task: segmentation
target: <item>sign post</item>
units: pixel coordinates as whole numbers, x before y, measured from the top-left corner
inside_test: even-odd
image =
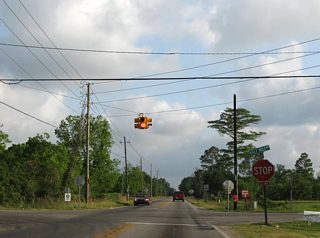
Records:
[[[252,170],[253,174],[259,182],[263,185],[264,195],[264,205],[265,221],[265,225],[268,225],[267,215],[267,211],[266,192],[266,186],[268,182],[274,174],[275,170],[275,168],[273,164],[267,160],[259,160],[253,165]]]
[[[245,202],[245,207],[247,211],[247,199],[249,195],[249,191],[247,190],[242,190],[242,197],[244,198]]]
[[[226,191],[227,189],[227,203],[228,213],[230,209],[230,203],[229,201],[231,192],[234,188],[234,185],[232,181],[231,180],[227,180],[223,182],[223,186],[225,189]]]
[[[204,184],[203,187],[203,189],[205,193],[204,194],[206,203],[208,199],[209,184]]]

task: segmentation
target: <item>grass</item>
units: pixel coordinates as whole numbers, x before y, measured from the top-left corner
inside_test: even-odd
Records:
[[[92,200],[87,204],[83,199],[79,204],[77,195],[74,195],[71,202],[64,202],[64,198],[58,199],[47,198],[45,199],[37,199],[34,203],[30,203],[10,204],[0,205],[0,210],[10,209],[16,209],[20,210],[29,209],[50,209],[63,210],[86,209],[91,209],[110,208],[126,206],[133,205],[133,197],[129,198],[129,201],[126,201],[126,197],[119,194],[114,193],[112,194],[106,194],[101,198]],[[154,201],[160,199],[160,197],[153,197],[152,200]]]
[[[308,226],[308,223],[304,221],[298,221],[296,222],[289,222],[273,224],[271,226],[267,226],[262,224],[254,224],[236,225],[232,226],[232,230],[234,233],[235,237],[240,238],[254,238],[258,237],[271,238],[320,238],[320,223],[314,223],[310,226]]]
[[[268,212],[286,212],[301,213],[306,210],[316,211],[320,211],[320,201],[293,201],[292,203],[289,201],[269,201],[267,206]],[[203,199],[197,199],[189,197],[186,199],[193,204],[197,206],[217,211],[227,211],[227,201],[225,200],[219,203],[220,202],[210,200],[205,202]],[[263,207],[258,205],[257,209],[253,210],[252,201],[247,203],[247,209],[246,209],[244,200],[240,200],[238,203],[237,211],[254,211],[263,212]],[[233,210],[233,203],[230,198],[230,210]]]
[[[18,205],[4,205],[0,206],[0,209],[38,209],[55,209],[60,210],[64,209],[68,210],[79,209],[87,209],[108,208],[119,207],[123,206],[132,205],[132,199],[126,202],[126,198],[117,194],[108,194],[102,198],[91,200],[88,204],[83,201],[79,203],[77,198],[73,197],[71,202],[65,202],[64,199],[55,199],[49,198],[43,199],[39,199],[32,203],[22,203]]]

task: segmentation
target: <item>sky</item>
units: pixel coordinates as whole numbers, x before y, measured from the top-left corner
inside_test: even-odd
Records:
[[[297,76],[320,75],[319,55],[320,31],[320,2],[316,0],[303,1],[299,0],[240,0],[236,1],[156,0],[151,1],[133,0],[10,0],[0,2],[0,120],[1,130],[9,134],[12,143],[23,143],[30,137],[46,132],[50,134],[52,142],[57,142],[53,130],[69,115],[78,115],[82,113],[88,79],[110,79],[103,81],[91,81],[91,112],[94,116],[101,115],[109,121],[113,136],[112,157],[121,161],[123,166],[124,147],[121,141],[127,139],[128,162],[137,167],[142,156],[144,170],[149,174],[151,163],[153,176],[159,175],[168,181],[176,189],[183,178],[192,175],[196,168],[200,168],[200,158],[204,151],[212,146],[223,148],[229,139],[220,135],[208,126],[208,121],[217,120],[224,109],[232,106],[233,94],[237,95],[237,106],[245,108],[262,118],[261,122],[249,128],[268,133],[253,144],[258,147],[270,144],[271,151],[265,152],[265,158],[276,164],[282,164],[291,169],[302,152],[307,152],[312,161],[315,172],[319,171],[320,112],[319,103],[319,78],[284,78],[243,80],[233,79],[160,80],[155,77],[172,77],[181,78],[203,76],[249,77],[254,76]],[[140,112],[153,119],[153,126],[147,130],[134,129],[134,119]],[[47,78],[53,80],[43,82],[25,81],[15,84],[8,84],[13,79],[32,79]],[[56,49],[40,49],[12,46],[6,44],[60,48]],[[150,77],[154,80],[111,80],[115,78],[137,78]],[[70,50],[65,49],[95,50],[100,52]],[[64,78],[76,80],[72,81],[57,81]],[[21,111],[41,120],[25,115]]]

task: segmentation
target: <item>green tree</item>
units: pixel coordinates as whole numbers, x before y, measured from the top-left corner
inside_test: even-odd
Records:
[[[73,178],[81,174],[83,167],[84,160],[85,154],[85,133],[84,135],[85,127],[84,129],[85,122],[83,117],[70,115],[64,120],[62,120],[59,126],[55,131],[56,137],[59,139],[58,144],[65,146],[68,152],[69,161],[68,162],[67,168],[63,177],[62,184],[65,187],[73,187]]]
[[[112,144],[112,137],[109,125],[107,121],[101,115],[96,117],[92,118],[92,131],[90,141],[91,152],[90,155],[90,160],[91,164],[90,168],[91,180],[91,187],[92,195],[96,195],[113,191],[115,190],[115,187],[120,176],[120,172],[118,168],[120,161],[110,158],[110,152]]]
[[[248,151],[253,148],[252,143],[247,144],[248,141],[255,141],[261,136],[267,133],[263,132],[257,132],[252,130],[248,130],[248,127],[252,125],[257,124],[261,121],[261,116],[251,114],[249,110],[243,108],[239,108],[235,110],[237,115],[236,117],[237,127],[236,125],[237,144],[237,148],[239,159],[244,159],[242,158],[248,157]],[[229,156],[233,158],[234,144],[234,110],[231,108],[226,108],[225,111],[220,114],[220,118],[218,120],[208,121],[209,125],[208,127],[217,130],[220,135],[225,136],[225,135],[231,138],[232,140],[226,143],[227,147],[228,148],[224,151],[229,154]]]
[[[0,130],[0,153],[4,151],[6,148],[6,144],[10,143],[11,141],[9,139],[9,135]],[[0,127],[2,127],[1,125]]]
[[[49,135],[45,134],[29,138],[26,143],[11,146],[4,152],[1,161],[1,172],[0,176],[1,186],[1,203],[22,204],[32,202],[32,203],[38,198],[56,197],[60,195],[62,190],[61,185],[61,180],[66,168],[67,154],[65,148],[58,145],[55,145],[48,141]]]
[[[204,183],[203,176],[204,173],[203,170],[199,169],[196,169],[192,177],[192,188],[194,191],[194,197],[198,198],[202,198],[204,193],[203,188]]]
[[[295,198],[300,199],[311,199],[312,197],[312,187],[314,178],[313,177],[313,171],[311,159],[309,157],[307,153],[302,153],[295,163],[295,171],[293,179],[293,194]]]
[[[29,186],[28,190],[31,194],[27,197],[33,199],[37,198],[56,197],[64,191],[64,189],[61,184],[62,178],[67,166],[67,152],[64,146],[56,145],[48,141],[49,137],[46,133],[43,135],[38,135],[34,137],[29,139],[26,144],[24,151],[24,156],[26,159],[25,164],[25,169],[27,173],[26,177],[28,180],[27,186]]]
[[[295,165],[296,172],[307,176],[313,176],[314,170],[313,172],[312,162],[310,158],[309,158],[307,153],[302,153],[296,162]]]
[[[191,176],[183,178],[179,186],[179,190],[184,192],[187,196],[189,193],[189,192],[192,188],[192,177]]]
[[[99,116],[90,118],[90,163],[90,182],[91,194],[94,196],[98,196],[103,193],[114,191],[120,174],[118,169],[119,161],[111,158],[110,153],[112,142],[112,136],[109,124],[106,119],[99,115]],[[58,143],[66,147],[69,155],[69,160],[66,171],[63,178],[63,185],[66,187],[72,187],[74,179],[78,175],[86,173],[85,146],[85,142],[86,136],[84,132],[85,128],[84,127],[86,123],[83,117],[70,115],[66,119],[62,121],[59,127],[55,131],[56,135],[59,140]]]
[[[233,165],[233,162],[229,155],[222,150],[214,146],[205,151],[204,155],[200,157],[201,166],[203,169],[203,183],[209,185],[209,194],[213,194],[219,197],[224,191],[222,184],[227,179],[231,179],[232,177],[231,169]]]

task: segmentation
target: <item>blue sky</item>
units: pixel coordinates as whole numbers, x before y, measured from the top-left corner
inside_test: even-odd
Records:
[[[213,75],[238,76],[274,75],[292,71],[289,75],[304,75],[319,74],[320,67],[303,70],[301,69],[319,65],[319,53],[307,57],[307,51],[319,51],[319,39],[320,2],[315,0],[257,1],[250,0],[230,1],[171,1],[87,0],[49,1],[31,0],[22,2],[57,47],[67,48],[151,52],[256,53],[291,45],[274,53],[246,57],[240,54],[176,55],[117,54],[62,51],[68,62],[57,51],[49,50],[51,57],[44,50],[31,50],[39,59],[23,48],[0,46],[0,76],[7,79],[36,77],[79,78],[79,74],[84,78],[135,77],[156,74],[163,77],[184,77]],[[223,148],[228,139],[207,128],[207,121],[217,119],[227,105],[190,109],[196,107],[231,102],[235,93],[239,100],[257,98],[310,88],[319,86],[319,79],[264,79],[216,87],[233,80],[195,80],[172,83],[168,81],[152,81],[92,82],[93,103],[123,99],[131,100],[102,103],[108,105],[92,104],[93,115],[101,114],[107,118],[111,124],[115,143],[112,150],[115,154],[123,155],[123,147],[119,142],[125,135],[131,142],[132,148],[128,150],[128,160],[134,165],[138,165],[140,154],[144,159],[144,168],[149,171],[150,164],[176,188],[184,177],[191,175],[196,167],[200,167],[199,159],[205,150],[214,145]],[[319,170],[319,152],[317,148],[320,137],[319,111],[317,107],[319,99],[319,90],[315,89],[297,93],[251,101],[239,102],[239,106],[248,108],[252,113],[262,115],[261,123],[250,128],[267,132],[255,146],[269,144],[271,148],[267,155],[270,162],[283,164],[291,169],[301,153],[308,153],[314,164],[315,171]],[[57,126],[69,114],[80,113],[85,87],[78,81],[65,83],[49,82],[43,83],[25,82],[18,85],[0,84],[0,100]],[[0,17],[26,45],[53,46],[18,1],[5,1],[26,26],[27,30],[4,3],[0,3]],[[13,143],[23,142],[38,133],[49,132],[54,142],[54,128],[24,116],[2,105],[0,114],[2,129],[10,135]],[[133,119],[137,113],[158,112],[179,109],[187,110],[152,114],[153,127],[144,131],[133,129]],[[0,43],[22,44],[4,24],[0,21]],[[154,97],[154,95],[192,89],[209,87],[205,89]],[[148,96],[137,101],[131,98]],[[37,41],[30,34],[28,30],[32,32]],[[304,44],[297,43],[314,40]],[[124,91],[108,92],[127,89]],[[175,73],[165,72],[180,71]]]

